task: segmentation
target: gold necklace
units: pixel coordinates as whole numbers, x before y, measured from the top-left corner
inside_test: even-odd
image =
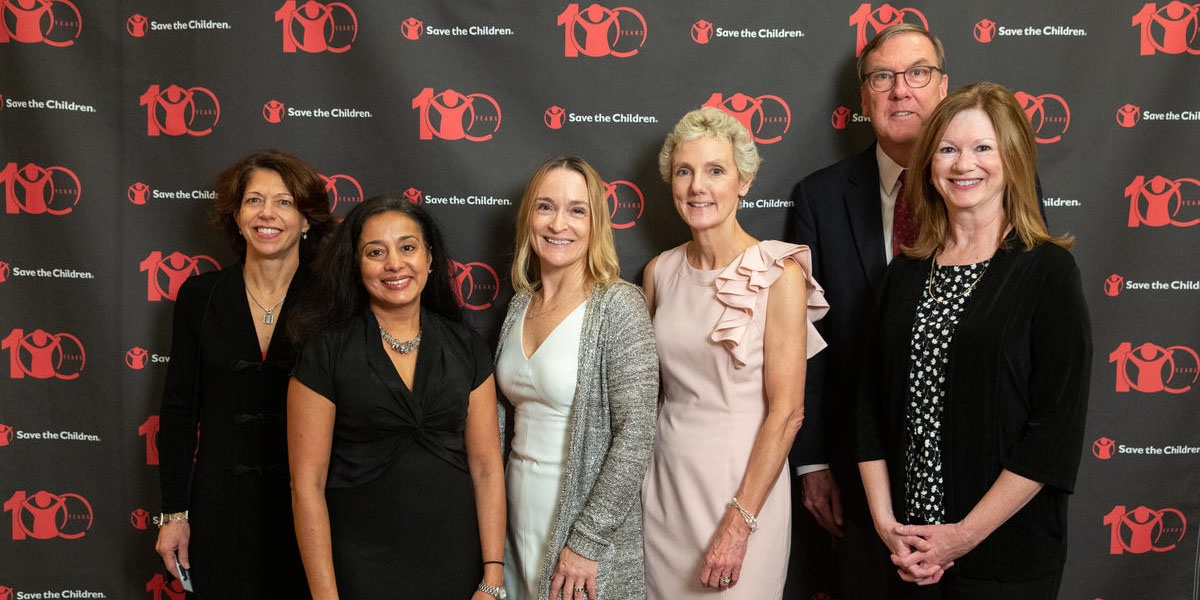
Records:
[[[934,292],[933,287],[933,283],[937,266],[936,258],[931,259],[931,267],[929,276],[927,282],[927,292],[930,298],[939,304],[944,305],[956,298],[965,296],[973,290],[985,274],[990,263],[989,260],[971,284],[961,292],[944,299],[937,296]]]
[[[579,297],[580,293],[576,292],[562,298],[551,308],[537,313],[533,312],[527,308],[525,319],[530,320],[552,314],[558,311],[562,306],[567,305],[571,301]],[[537,296],[530,301],[530,309],[535,299],[539,301],[539,303],[544,302],[541,296]]]

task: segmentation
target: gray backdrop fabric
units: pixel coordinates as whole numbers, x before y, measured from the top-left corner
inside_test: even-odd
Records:
[[[457,283],[473,323],[493,342],[511,290],[507,280],[516,208],[526,179],[543,160],[556,154],[581,154],[608,182],[623,275],[634,282],[651,256],[688,238],[655,165],[662,138],[684,112],[702,105],[720,106],[748,124],[765,160],[738,217],[760,239],[781,237],[791,188],[803,175],[865,148],[873,134],[860,112],[854,54],[879,28],[901,21],[924,23],[945,41],[951,87],[989,79],[1018,92],[1038,135],[1045,210],[1053,232],[1072,232],[1094,323],[1095,355],[1086,447],[1071,511],[1071,548],[1061,597],[1113,600],[1197,598],[1200,512],[1200,326],[1198,322],[1200,198],[1200,5],[1113,0],[1084,3],[926,1],[907,4],[772,0],[616,3],[379,1],[257,3],[49,0],[0,0],[0,342],[0,501],[0,598],[180,598],[153,551],[155,530],[148,517],[159,510],[156,446],[158,403],[170,351],[170,319],[177,287],[187,276],[233,264],[233,257],[208,221],[213,179],[221,168],[251,150],[278,146],[308,158],[327,179],[335,215],[376,193],[398,192],[430,208],[447,232]],[[820,562],[831,542],[816,535],[793,546],[814,564],[800,598],[829,598]]]

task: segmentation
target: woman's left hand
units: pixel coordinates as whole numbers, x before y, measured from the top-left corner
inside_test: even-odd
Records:
[[[700,577],[701,584],[707,587],[718,589],[732,587],[738,583],[743,562],[748,545],[748,540],[751,532],[748,525],[740,514],[732,508],[727,507],[724,515],[717,528],[706,551]]]
[[[559,556],[551,581],[549,600],[557,600],[561,596],[564,600],[583,599],[585,591],[588,598],[598,600],[596,584],[599,563],[580,556],[568,547],[564,547]]]

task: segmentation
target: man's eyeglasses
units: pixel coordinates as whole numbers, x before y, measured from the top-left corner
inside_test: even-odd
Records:
[[[935,71],[943,71],[940,67],[928,66],[915,66],[902,71],[876,70],[865,74],[864,79],[874,92],[886,92],[893,89],[899,76],[903,76],[907,87],[915,89],[926,87],[931,81]]]

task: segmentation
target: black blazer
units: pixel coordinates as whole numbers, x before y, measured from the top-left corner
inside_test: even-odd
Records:
[[[1080,459],[1086,414],[1092,352],[1091,327],[1078,270],[1069,251],[1046,242],[1027,252],[1014,233],[1007,238],[1010,248],[997,250],[963,311],[949,350],[942,420],[942,455],[947,523],[960,521],[976,505],[1004,469],[1046,485],[1032,500],[955,565],[966,577],[1022,581],[1061,570],[1066,554],[1067,495],[1072,492]],[[915,312],[924,293],[932,259],[916,260],[900,255],[888,268],[883,287],[878,365],[868,371],[859,413],[859,460],[887,460],[894,513],[904,519],[904,459],[907,449],[905,410],[910,363],[910,343]]]
[[[869,356],[878,338],[871,324],[886,263],[877,163],[874,144],[861,153],[810,174],[795,187],[791,197],[795,207],[789,212],[785,240],[809,246],[813,255],[813,276],[823,287],[831,310],[815,325],[829,346],[808,361],[805,393],[805,420],[790,454],[791,466],[828,462],[841,492],[845,514],[869,526],[870,522],[853,449],[855,404],[863,357]]]

